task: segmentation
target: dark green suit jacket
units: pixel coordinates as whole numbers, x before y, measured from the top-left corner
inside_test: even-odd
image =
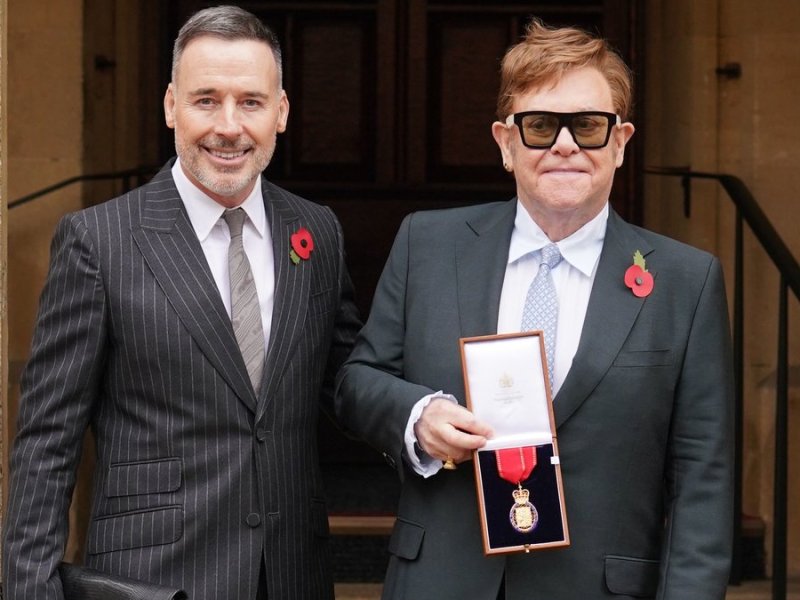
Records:
[[[498,311],[516,205],[513,201],[445,211],[415,213],[403,222],[377,289],[371,314],[339,379],[337,406],[341,422],[381,451],[403,479],[397,522],[390,543],[391,560],[384,587],[384,599],[433,600],[494,600],[504,573],[508,600],[589,600],[605,598],[656,598],[664,600],[715,600],[724,598],[731,550],[732,498],[732,367],[724,281],[718,260],[706,253],[624,222],[612,210],[577,353],[554,405],[571,544],[570,548],[490,557],[483,556],[473,470],[468,465],[424,479],[411,471],[402,458],[404,429],[412,406],[425,395],[441,389],[465,401],[458,338],[496,333]],[[641,251],[656,282],[648,297],[636,298],[622,280],[636,250]]]

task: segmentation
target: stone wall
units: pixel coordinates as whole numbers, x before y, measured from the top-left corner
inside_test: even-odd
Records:
[[[646,124],[645,163],[654,166],[690,166],[693,170],[734,174],[744,181],[796,258],[800,255],[800,230],[796,224],[800,214],[796,190],[800,188],[800,122],[794,118],[800,86],[800,53],[796,50],[800,29],[800,5],[793,0],[773,0],[768,3],[753,3],[746,0],[711,0],[702,3],[691,0],[651,0],[647,4]],[[743,512],[767,521],[769,555],[771,539],[778,275],[765,253],[749,232],[745,234],[745,414],[744,483]],[[683,218],[682,191],[678,178],[646,177],[645,225],[713,252],[724,260],[729,293],[732,298],[735,213],[726,195],[714,181],[692,182],[691,220]],[[800,303],[790,295],[790,456],[797,456],[800,431],[800,342],[799,329]],[[800,464],[790,459],[789,540],[790,574],[800,574],[800,514],[791,507],[800,506]],[[716,74],[717,68],[733,63],[742,66],[739,78]]]

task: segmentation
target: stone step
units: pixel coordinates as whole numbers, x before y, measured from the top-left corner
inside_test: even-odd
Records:
[[[329,524],[331,535],[342,536],[390,536],[396,517],[388,515],[338,515],[334,514],[329,516]]]

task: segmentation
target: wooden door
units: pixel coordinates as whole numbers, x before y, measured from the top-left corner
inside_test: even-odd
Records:
[[[637,73],[640,67],[639,4],[636,0],[567,0],[531,2],[520,1],[446,0],[294,0],[239,2],[274,29],[283,43],[285,85],[291,105],[288,129],[281,137],[267,177],[295,192],[333,207],[345,227],[350,265],[363,311],[368,310],[374,287],[400,221],[409,211],[507,199],[514,195],[513,180],[504,171],[490,129],[495,117],[499,62],[507,47],[518,40],[528,20],[534,15],[553,25],[577,25],[607,36]],[[612,205],[627,219],[640,222],[639,171],[642,127],[630,147],[612,193]],[[212,3],[195,0],[179,0],[164,12],[174,36],[181,23],[194,11]],[[165,130],[164,159],[174,151],[170,132]],[[635,107],[643,106],[640,94]]]
[[[499,63],[507,47],[519,40],[526,23],[534,15],[553,25],[576,25],[606,35],[636,72],[640,67],[639,4],[636,0],[553,0],[541,2],[465,0],[296,0],[240,2],[277,32],[283,46],[284,82],[291,104],[288,130],[282,136],[266,176],[292,191],[333,208],[343,224],[351,273],[362,312],[366,318],[376,283],[402,217],[412,211],[507,199],[514,195],[513,180],[504,170],[490,128],[495,116]],[[624,217],[638,222],[640,213],[638,170],[642,145],[640,139],[631,145],[625,165],[618,174],[611,203]],[[330,425],[324,422],[320,440],[323,462],[329,466],[380,462],[376,453],[343,437]],[[182,22],[195,10],[211,3],[192,0],[179,0],[167,14],[174,35]],[[172,152],[171,131],[162,146]]]

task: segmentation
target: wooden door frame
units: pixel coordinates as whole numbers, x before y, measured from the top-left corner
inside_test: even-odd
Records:
[[[7,0],[0,0],[0,539],[3,539],[3,519],[8,487],[7,477],[9,461],[8,456],[10,440],[10,427],[6,420],[8,412],[8,319],[7,292],[7,238],[8,170],[7,166],[8,156],[7,96],[7,30]],[[0,566],[0,586],[3,580],[2,567]],[[0,565],[2,564],[2,549],[0,549]]]

